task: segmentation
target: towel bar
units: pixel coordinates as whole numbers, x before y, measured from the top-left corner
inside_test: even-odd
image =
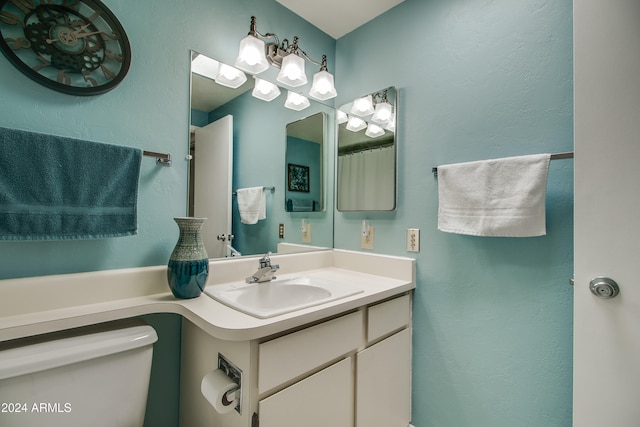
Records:
[[[145,150],[146,151],[143,151],[143,156],[156,157],[156,163],[163,166],[171,166],[172,162],[170,153],[159,153]]]
[[[276,192],[275,191],[275,187],[273,186],[263,186],[264,190],[268,190],[272,193]],[[232,194],[235,195],[237,194],[237,191],[233,191]]]
[[[572,152],[566,152],[564,153],[559,153],[551,154],[550,159],[550,160],[569,159],[574,157],[574,153]],[[438,174],[438,168],[433,166],[432,171],[434,178],[437,178]]]

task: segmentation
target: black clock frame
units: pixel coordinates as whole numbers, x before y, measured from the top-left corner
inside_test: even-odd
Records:
[[[7,59],[24,74],[33,80],[49,88],[62,93],[79,96],[90,96],[103,94],[111,90],[119,84],[127,74],[131,64],[131,48],[129,40],[123,27],[114,14],[99,0],[79,0],[75,3],[83,3],[96,12],[100,12],[100,16],[105,17],[108,24],[117,36],[122,52],[123,60],[120,69],[115,77],[104,84],[96,86],[88,86],[84,87],[67,85],[50,79],[34,70],[20,59],[13,51],[7,43],[0,27],[0,48]],[[0,0],[0,11],[1,11],[10,0]],[[64,0],[59,4],[50,5],[72,9],[67,6]]]

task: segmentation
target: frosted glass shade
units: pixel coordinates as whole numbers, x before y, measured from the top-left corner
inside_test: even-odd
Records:
[[[385,128],[390,131],[393,132],[395,132],[396,128],[395,116],[394,118],[393,115],[391,119],[385,126]]]
[[[252,35],[249,35],[240,41],[239,53],[234,66],[251,74],[258,74],[270,68],[265,55],[265,45],[263,41]]]
[[[252,95],[257,98],[266,101],[270,101],[276,98],[281,94],[280,89],[276,85],[272,83],[256,77],[255,77],[255,83]]]
[[[373,101],[372,97],[373,96],[370,95],[354,100],[352,108],[350,112],[359,116],[368,116],[374,112]]]
[[[304,58],[294,54],[289,54],[283,58],[281,69],[277,77],[277,81],[291,87],[298,87],[307,83],[307,78],[305,72]]]
[[[338,124],[341,124],[347,122],[348,118],[347,114],[343,111],[341,110],[337,110],[336,113],[336,119]]]
[[[370,122],[365,133],[366,136],[373,138],[381,136],[385,134],[385,132],[383,128],[378,125]]]
[[[200,54],[199,54],[192,60],[191,69],[192,72],[208,78],[214,81],[217,75],[218,75],[220,63],[218,61]]]
[[[357,132],[366,128],[367,128],[367,124],[365,121],[358,117],[353,116],[349,116],[347,126],[346,124],[346,129],[350,131]]]
[[[376,104],[374,113],[371,119],[375,122],[383,125],[388,123],[391,119],[393,110],[391,105],[387,102],[381,102]]]
[[[219,70],[215,80],[218,84],[235,89],[239,87],[246,82],[247,78],[245,74],[241,71],[236,68],[230,66],[225,64],[220,64]]]
[[[308,99],[304,96],[296,92],[288,91],[287,98],[284,105],[286,107],[293,110],[299,111],[309,107],[310,103]]]
[[[337,93],[334,84],[334,79],[333,75],[325,70],[322,70],[315,74],[313,79],[312,87],[308,95],[319,100],[325,100],[333,98],[337,96]]]

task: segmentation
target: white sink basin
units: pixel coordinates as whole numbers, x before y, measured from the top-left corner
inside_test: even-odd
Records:
[[[242,282],[214,286],[205,289],[205,293],[214,299],[237,310],[259,318],[267,318],[340,299],[363,292],[363,290],[347,284],[332,282],[328,280],[309,277],[297,277],[286,279],[274,280],[269,282],[250,284]]]

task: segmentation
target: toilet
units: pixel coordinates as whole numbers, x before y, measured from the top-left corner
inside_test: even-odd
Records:
[[[152,361],[153,345],[157,340],[157,334],[153,328],[140,320],[134,319],[80,328],[0,343],[0,427],[66,427],[77,426],[142,427],[144,420]]]

